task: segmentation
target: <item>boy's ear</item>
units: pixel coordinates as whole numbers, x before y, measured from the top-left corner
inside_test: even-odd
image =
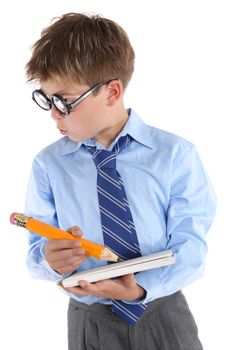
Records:
[[[122,99],[123,93],[123,86],[120,80],[114,80],[109,83],[106,85],[107,93],[106,102],[108,106],[112,106],[117,102],[118,102],[121,97]]]

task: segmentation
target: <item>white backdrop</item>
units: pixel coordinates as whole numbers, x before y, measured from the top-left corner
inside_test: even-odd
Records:
[[[67,348],[67,330],[66,321],[67,297],[58,291],[55,284],[43,281],[33,280],[29,277],[25,264],[27,250],[26,231],[9,225],[9,215],[14,211],[23,212],[26,189],[32,160],[39,150],[60,137],[49,114],[35,108],[31,99],[32,86],[27,86],[24,76],[24,66],[30,55],[29,47],[37,40],[42,29],[49,24],[52,18],[67,12],[78,12],[99,13],[118,22],[128,33],[136,53],[136,66],[134,75],[126,93],[125,100],[126,107],[132,106],[144,119],[147,123],[180,135],[195,143],[215,188],[218,198],[218,210],[216,219],[208,237],[209,251],[204,278],[184,290],[199,327],[201,337],[205,350],[233,349],[232,336],[232,289],[229,284],[232,277],[231,247],[233,242],[231,221],[232,213],[232,152],[233,148],[232,127],[233,60],[232,35],[233,31],[231,1],[200,0],[126,1],[111,2],[106,0],[54,1],[9,1],[1,6],[1,63],[0,67],[1,91],[1,178],[2,190],[0,214],[1,236],[1,290],[0,307],[1,327],[0,349],[8,349],[21,348],[25,350],[53,349],[62,350]]]

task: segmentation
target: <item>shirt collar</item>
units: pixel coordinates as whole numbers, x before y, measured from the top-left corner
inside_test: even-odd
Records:
[[[153,148],[153,143],[149,128],[137,114],[131,109],[127,109],[129,117],[124,127],[113,142],[109,147],[110,150],[122,135],[123,136],[128,134],[136,141],[150,148]],[[90,146],[96,146],[100,145],[95,140],[89,139],[85,140],[81,142],[76,142],[68,139],[60,155],[67,155],[76,151],[80,148],[82,144]]]

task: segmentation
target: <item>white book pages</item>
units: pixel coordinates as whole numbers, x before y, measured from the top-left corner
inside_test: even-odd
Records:
[[[139,272],[145,270],[166,266],[174,263],[175,259],[172,255],[172,250],[167,250],[161,252],[152,254],[145,256],[116,263],[80,272],[68,277],[62,281],[63,287],[69,287],[78,286],[81,280],[86,280],[90,282],[94,282],[106,279],[111,278],[122,276],[131,273]]]

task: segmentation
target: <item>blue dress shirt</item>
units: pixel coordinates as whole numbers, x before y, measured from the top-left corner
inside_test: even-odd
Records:
[[[107,150],[111,150],[119,137],[129,134],[133,139],[128,148],[117,156],[117,168],[123,180],[135,225],[142,255],[145,255],[171,248],[176,259],[176,263],[166,267],[144,271],[135,275],[138,284],[142,286],[147,292],[144,302],[149,302],[157,298],[172,294],[203,275],[205,257],[207,252],[206,235],[212,222],[215,212],[215,194],[194,145],[186,140],[178,136],[145,124],[135,112],[129,109],[129,119],[122,130]],[[63,137],[41,151],[34,159],[28,189],[25,213],[47,223],[65,230],[75,225],[79,226],[84,233],[84,238],[99,243],[103,245],[103,239],[96,186],[96,180],[97,174],[95,165],[89,152],[82,146],[82,142],[74,142],[67,137]],[[27,265],[33,277],[55,281],[59,281],[64,277],[53,270],[44,259],[44,248],[47,240],[29,231],[29,243],[30,247],[27,259]],[[69,295],[77,300],[89,304],[96,302],[111,304],[111,300],[90,296],[79,296]],[[87,261],[82,264],[78,271],[90,269],[107,263],[90,257]],[[101,144],[93,140],[85,140],[83,144],[104,148]]]

